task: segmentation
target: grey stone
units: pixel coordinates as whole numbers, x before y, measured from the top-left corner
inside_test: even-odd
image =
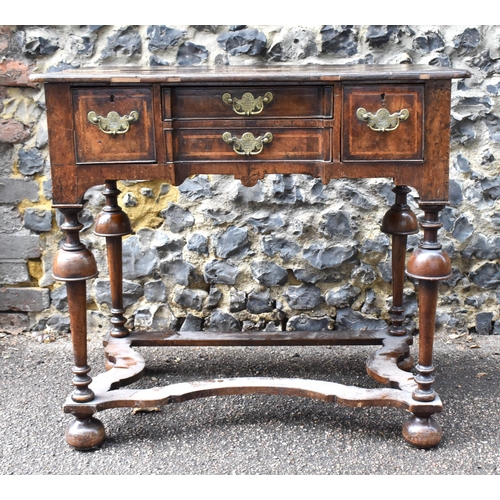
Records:
[[[286,32],[282,38],[282,40],[272,45],[267,54],[270,61],[286,62],[291,61],[295,61],[316,55],[318,51],[315,41],[315,36],[313,32],[299,27],[293,27]]]
[[[204,46],[195,44],[191,42],[185,42],[180,45],[178,50],[176,59],[179,66],[186,66],[199,65],[208,59],[209,52]]]
[[[123,276],[127,279],[135,279],[144,276],[149,276],[157,266],[157,254],[154,249],[146,248],[140,245],[138,237],[134,235],[126,239],[123,243]]]
[[[205,322],[205,329],[208,331],[224,332],[228,332],[241,331],[242,327],[239,321],[231,315],[220,310],[214,310],[210,315]]]
[[[397,42],[399,41],[399,30],[397,26],[383,25],[370,25],[367,30],[366,37],[369,45],[376,48],[380,47],[384,45],[393,39]]]
[[[351,306],[352,304],[359,295],[361,293],[361,289],[351,284],[346,284],[338,289],[327,292],[325,299],[327,305],[339,308],[343,308]]]
[[[320,32],[322,36],[322,52],[329,54],[333,54],[339,57],[350,57],[354,55],[358,52],[358,39],[356,33],[349,27],[338,30],[331,26],[324,26]]]
[[[223,33],[216,39],[219,46],[231,55],[236,56],[243,54],[254,56],[260,55],[265,51],[267,40],[265,34],[254,29],[244,29],[236,31]]]
[[[390,283],[392,279],[392,253],[389,253],[389,254],[386,260],[382,262],[379,262],[377,266],[381,277],[382,277],[383,281],[387,283]]]
[[[176,289],[174,295],[174,301],[179,305],[184,308],[195,309],[193,310],[201,311],[203,308],[203,301],[207,298],[208,294],[205,290],[194,290],[186,288],[182,289]]]
[[[45,310],[50,306],[49,293],[49,289],[31,287],[29,288],[15,287],[17,288],[0,288],[0,311],[33,312],[39,312]]]
[[[454,37],[453,42],[459,56],[467,54],[476,49],[481,41],[481,36],[479,32],[476,28],[466,28],[463,32],[458,35]]]
[[[34,202],[39,201],[39,186],[35,181],[26,179],[20,179],[0,178],[0,204],[15,204],[27,199]]]
[[[269,288],[264,290],[259,290],[253,291],[248,294],[248,298],[247,307],[248,311],[253,314],[260,314],[273,311],[275,307],[275,301],[271,299],[271,294]]]
[[[500,198],[500,177],[496,177],[492,178],[486,178],[480,181],[483,196],[486,201],[495,201]]]
[[[287,284],[288,280],[288,273],[284,268],[270,261],[254,261],[250,264],[252,275],[261,285],[268,287]]]
[[[141,195],[147,198],[154,198],[154,193],[152,189],[150,188],[141,188]]]
[[[240,291],[235,289],[231,289],[230,295],[229,312],[238,312],[244,310],[246,307],[246,294],[244,291]]]
[[[45,210],[29,207],[24,211],[24,227],[27,229],[42,232],[50,231],[52,228],[52,212],[49,210]]]
[[[130,208],[136,206],[137,206],[137,199],[133,193],[128,192],[124,195],[123,199],[123,203],[125,207]]]
[[[467,118],[459,121],[452,117],[451,122],[451,140],[453,144],[461,144],[467,146],[473,143],[476,137],[475,122]]]
[[[235,284],[237,278],[239,274],[238,268],[226,262],[218,260],[213,260],[205,266],[204,273],[204,278],[207,283],[211,283],[230,284]]]
[[[152,331],[165,330],[176,330],[178,326],[179,321],[173,314],[170,308],[166,305],[162,305],[155,311],[152,318],[151,327]]]
[[[493,323],[493,328],[491,333],[494,335],[500,335],[500,321],[498,320]]]
[[[206,305],[207,309],[212,309],[216,307],[219,303],[222,297],[222,293],[217,287],[213,286],[211,286],[209,292],[206,302]]]
[[[341,281],[344,277],[344,274],[337,270],[328,269],[326,270],[318,270],[314,268],[308,267],[303,268],[293,268],[293,273],[296,279],[301,282],[314,284],[319,282],[323,282],[328,283]]]
[[[311,310],[317,307],[323,303],[323,298],[321,289],[311,284],[305,284],[298,286],[289,286],[283,296],[286,300],[290,308],[300,310]]]
[[[30,331],[30,324],[29,317],[27,313],[0,313],[0,333],[7,333],[11,335],[18,335],[24,332]]]
[[[168,234],[162,231],[157,231],[151,243],[152,247],[157,249],[158,256],[162,261],[166,259],[167,260],[173,257],[181,257],[183,249],[186,243],[185,239],[183,238],[174,239]]]
[[[234,226],[229,226],[225,231],[214,238],[214,244],[215,252],[218,257],[225,258],[240,259],[246,255],[250,248],[250,244],[248,240],[248,230],[245,228],[241,228]]]
[[[261,241],[262,251],[267,255],[271,257],[275,255],[278,255],[286,262],[293,258],[299,253],[301,249],[299,245],[293,241],[283,236],[278,236],[274,235],[264,236]]]
[[[480,295],[474,295],[466,298],[465,300],[465,304],[468,305],[472,306],[478,309],[484,304],[488,297],[487,294],[482,294]]]
[[[488,335],[492,332],[493,324],[493,313],[489,312],[482,312],[477,314],[476,315],[476,333],[480,335]]]
[[[454,164],[459,171],[466,173],[471,171],[470,164],[470,163],[467,158],[460,154],[458,154],[456,158],[456,162]]]
[[[23,261],[15,260],[0,260],[0,284],[17,284],[26,283],[30,281],[30,277],[28,271],[27,263]]]
[[[192,25],[192,27],[198,31],[205,32],[207,32],[215,34],[219,29],[219,25]]]
[[[266,211],[261,211],[254,213],[251,217],[247,219],[247,223],[251,225],[257,229],[261,233],[266,234],[274,231],[284,226],[283,216],[279,213],[270,213]]]
[[[244,186],[240,184],[237,189],[235,200],[238,203],[253,203],[260,202],[264,201],[265,197],[261,181],[259,180],[255,186],[249,187]]]
[[[25,44],[23,50],[27,55],[35,57],[42,56],[51,55],[55,53],[59,48],[57,40],[41,36],[27,36],[25,40]]]
[[[164,25],[152,25],[147,28],[148,49],[152,52],[154,52],[178,45],[186,34],[186,32],[174,28],[170,28]]]
[[[413,48],[422,52],[427,53],[444,48],[445,45],[443,40],[439,33],[433,32],[428,32],[423,35],[414,38],[413,43]]]
[[[349,308],[337,309],[336,322],[336,329],[341,330],[382,330],[387,328],[387,323],[383,320],[367,318],[364,315]]]
[[[181,194],[187,199],[193,201],[197,200],[211,197],[212,195],[210,184],[208,177],[204,175],[199,175],[193,178],[187,178],[178,188]]]
[[[474,231],[474,227],[469,221],[466,215],[464,214],[457,218],[452,231],[452,236],[462,243],[470,237]]]
[[[390,246],[389,236],[382,234],[373,239],[366,239],[360,249],[360,253],[364,255],[371,253],[381,253],[386,254]]]
[[[373,289],[368,289],[366,292],[365,296],[365,300],[361,309],[361,313],[366,314],[379,314],[381,310],[375,307],[376,301],[376,295]]]
[[[20,230],[22,225],[22,219],[17,207],[4,205],[0,205],[0,233],[14,233]]]
[[[153,67],[158,66],[168,66],[171,64],[166,60],[161,58],[156,55],[151,55],[149,59],[149,65]]]
[[[40,239],[39,235],[21,234],[0,234],[0,259],[10,259],[14,260],[38,258],[41,256],[40,243]]]
[[[500,143],[500,120],[497,115],[489,114],[483,120],[486,125],[488,129],[490,141],[496,143]]]
[[[208,239],[206,236],[199,233],[196,233],[192,235],[187,244],[187,248],[192,251],[202,254],[208,255]]]
[[[190,282],[190,278],[194,275],[195,267],[191,264],[182,260],[182,259],[175,258],[171,260],[162,261],[160,264],[160,271],[164,274],[172,277],[177,284],[185,286],[189,286]]]
[[[179,331],[182,332],[197,332],[202,331],[203,322],[203,318],[200,318],[189,313],[188,313]]]
[[[346,213],[342,211],[337,211],[339,212],[323,214],[324,221],[320,225],[320,231],[324,234],[331,237],[353,237],[353,231],[350,222],[350,217]]]
[[[56,288],[50,292],[50,299],[51,303],[57,310],[62,311],[68,311],[67,293],[67,289],[65,284],[64,284]]]
[[[456,219],[457,211],[457,210],[451,207],[445,207],[441,213],[440,218],[441,223],[442,222],[443,226],[446,231],[451,231],[453,227],[453,225]]]
[[[357,253],[356,248],[348,244],[342,245],[335,245],[326,247],[321,243],[313,243],[310,247],[303,250],[304,257],[310,265],[317,269],[322,270],[328,268],[335,268],[346,262],[352,261],[356,257]]]
[[[70,38],[69,51],[79,57],[86,59],[91,58],[95,51],[95,35],[90,37],[85,35],[81,36],[72,35]]]
[[[141,35],[134,27],[129,26],[117,30],[114,34],[107,39],[107,45],[102,54],[103,59],[119,57],[132,58],[141,54]]]
[[[500,265],[488,262],[478,268],[474,271],[469,273],[469,278],[478,286],[482,288],[489,289],[496,289],[500,284]]]
[[[161,211],[160,214],[165,220],[165,223],[173,233],[178,233],[194,225],[194,218],[190,211],[176,204],[171,203],[167,209]]]
[[[324,317],[312,317],[308,315],[304,314],[293,316],[287,321],[287,325],[286,327],[287,331],[323,331],[332,330],[334,325],[334,320],[331,318],[326,316]]]
[[[450,179],[449,184],[449,199],[451,207],[456,207],[460,205],[463,201],[462,188],[462,184],[453,179]]]
[[[142,286],[136,283],[124,280],[123,283],[123,299],[124,307],[127,307],[137,302],[143,295],[144,291]],[[96,301],[99,303],[103,303],[111,307],[112,303],[110,289],[110,284],[109,280],[97,279],[94,284],[94,290]]]
[[[69,317],[56,314],[47,319],[45,328],[46,330],[58,333],[70,333],[70,321]]]
[[[481,259],[493,260],[500,257],[500,237],[487,238],[484,234],[479,233],[475,233],[470,240],[467,246],[462,253],[463,257],[467,258],[471,258],[475,257]]]
[[[295,176],[290,175],[276,174],[277,175],[268,176],[271,181],[271,188],[270,199],[274,202],[280,204],[293,204],[298,201],[302,201],[301,193],[297,189]]]
[[[374,282],[377,276],[375,271],[372,266],[363,262],[351,272],[351,278],[357,280],[364,285],[368,285]]]
[[[166,289],[165,285],[162,280],[156,280],[150,281],[144,284],[144,295],[148,302],[153,303],[161,302],[165,302],[167,299]]]

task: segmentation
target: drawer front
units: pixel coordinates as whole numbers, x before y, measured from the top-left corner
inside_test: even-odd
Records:
[[[212,129],[186,128],[173,130],[174,161],[229,161],[240,162],[246,159],[257,160],[278,160],[287,161],[330,160],[331,129],[315,128],[276,128],[246,129],[233,127],[229,128]]]
[[[152,105],[152,90],[148,88],[82,88],[73,90],[73,99],[75,122],[76,163],[150,162],[154,162],[156,158],[154,135],[154,125]]]
[[[169,105],[169,91],[165,88],[163,97],[164,108],[163,119],[176,118],[194,119],[198,118],[215,119],[239,118],[243,117],[260,118],[291,117],[331,117],[333,112],[332,88],[319,86],[281,87],[265,86],[236,87],[174,88],[171,92],[171,113]]]
[[[423,116],[424,100],[423,85],[393,85],[344,86],[343,93],[342,140],[341,153],[342,161],[412,161],[423,160]]]

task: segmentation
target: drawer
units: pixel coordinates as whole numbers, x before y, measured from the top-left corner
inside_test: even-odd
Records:
[[[259,86],[174,88],[170,90],[171,100],[169,100],[169,89],[164,89],[163,99],[164,107],[164,119],[174,118],[193,119],[199,118],[214,119],[240,118],[242,117],[261,118],[290,117],[331,117],[333,112],[332,87],[314,86],[305,85],[299,87]],[[168,105],[171,102],[171,111]]]
[[[343,103],[341,161],[412,161],[423,160],[423,102],[424,98],[423,85],[346,85],[343,89]]]
[[[77,163],[149,162],[154,162],[156,158],[151,88],[82,88],[74,89],[72,94],[74,107],[76,158]]]
[[[174,161],[229,161],[240,162],[246,159],[255,160],[276,160],[287,161],[330,160],[331,128],[265,128],[235,128],[182,128],[173,130]]]

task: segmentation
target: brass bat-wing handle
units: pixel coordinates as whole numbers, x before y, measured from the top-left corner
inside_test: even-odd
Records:
[[[263,135],[256,137],[250,132],[246,132],[239,138],[232,135],[229,131],[222,134],[223,141],[233,146],[233,150],[238,154],[243,155],[257,155],[262,152],[264,145],[272,142],[273,138],[272,133],[268,132]]]
[[[116,111],[112,111],[105,117],[99,115],[94,111],[90,111],[87,116],[89,122],[99,127],[99,130],[107,134],[113,135],[126,133],[129,129],[131,123],[138,121],[139,117],[139,113],[135,110],[128,114],[121,117]]]
[[[359,108],[356,113],[357,118],[361,121],[365,121],[370,129],[379,132],[388,132],[397,129],[401,121],[407,120],[409,116],[409,112],[406,108],[396,113],[390,114],[388,110],[384,108],[380,109],[374,114],[367,112],[365,108]]]
[[[263,110],[265,104],[270,103],[273,99],[273,94],[269,91],[262,96],[254,97],[252,93],[248,92],[242,95],[241,99],[234,97],[232,97],[230,93],[224,93],[222,96],[222,100],[225,104],[232,105],[234,112],[240,115],[245,115],[247,116],[260,114]]]

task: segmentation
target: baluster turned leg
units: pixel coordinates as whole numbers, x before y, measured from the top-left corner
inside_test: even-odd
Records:
[[[407,203],[407,195],[411,190],[405,186],[396,186],[393,190],[396,196],[395,202],[385,215],[382,224],[381,231],[392,236],[392,274],[393,300],[390,312],[391,324],[389,328],[389,335],[402,336],[406,334],[406,330],[403,324],[405,318],[404,313],[405,309],[403,303],[406,258],[407,236],[418,232],[418,223],[415,215]],[[410,370],[413,365],[413,361],[410,355],[398,363],[400,369]]]
[[[86,280],[97,276],[97,266],[93,255],[80,240],[79,233],[83,227],[79,222],[77,217],[82,208],[82,205],[62,205],[56,206],[63,214],[66,220],[60,227],[66,234],[66,240],[62,247],[55,256],[53,271],[55,279],[66,282],[74,361],[73,371],[74,375],[73,382],[75,389],[71,396],[72,400],[79,404],[94,400],[94,394],[89,386],[92,380],[88,374],[90,370],[87,361],[87,333],[86,310]],[[66,432],[66,439],[70,445],[83,449],[95,447],[104,440],[105,434],[103,424],[86,412],[74,413],[75,419],[69,426]]]
[[[106,181],[103,193],[106,198],[106,203],[95,224],[95,235],[106,237],[106,242],[112,304],[111,315],[111,322],[113,327],[110,333],[112,337],[119,338],[126,337],[129,333],[128,329],[125,327],[126,319],[124,315],[125,310],[123,306],[123,288],[122,279],[123,275],[122,250],[122,237],[132,232],[131,225],[128,217],[118,204],[117,198],[120,192],[117,188],[116,181]]]
[[[444,205],[420,203],[420,207],[424,212],[424,219],[420,225],[424,232],[423,238],[409,259],[407,275],[419,279],[419,359],[416,368],[417,373],[415,379],[417,386],[412,396],[415,401],[424,402],[431,402],[437,397],[432,385],[434,381],[432,361],[438,291],[438,282],[451,276],[451,263],[448,254],[442,249],[442,245],[438,241],[437,232],[442,225],[439,221],[439,212],[443,209]],[[442,431],[438,422],[433,417],[431,412],[417,412],[404,424],[403,435],[409,443],[421,448],[427,448],[437,445],[442,437]]]

